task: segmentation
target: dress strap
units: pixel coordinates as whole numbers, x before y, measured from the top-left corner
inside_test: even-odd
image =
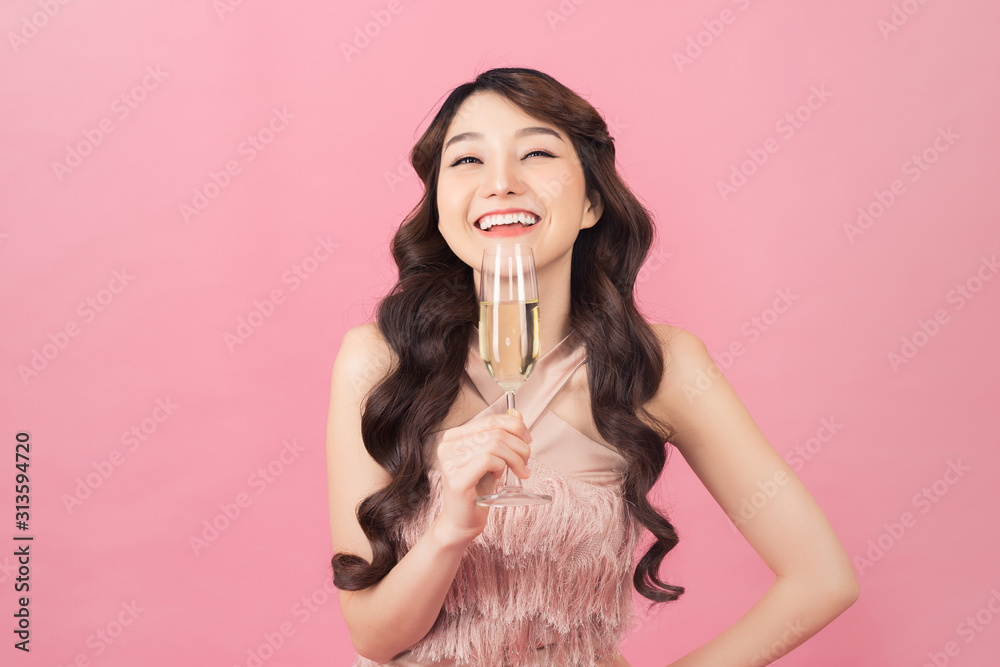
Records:
[[[522,415],[526,426],[530,429],[556,395],[586,358],[586,350],[574,329],[569,334],[539,358],[530,376],[516,393],[516,408]],[[469,354],[466,370],[474,385],[489,407],[480,413],[502,413],[506,411],[506,400],[504,391],[490,374],[480,356],[478,349],[478,329],[473,328],[473,335],[470,341]]]

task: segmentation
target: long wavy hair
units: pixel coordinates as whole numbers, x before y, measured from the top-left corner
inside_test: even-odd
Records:
[[[424,196],[399,227],[392,242],[392,254],[399,271],[399,281],[377,305],[377,325],[396,357],[390,372],[365,396],[361,426],[364,444],[371,457],[391,475],[391,482],[359,503],[356,516],[372,547],[371,563],[354,554],[336,553],[332,559],[335,587],[358,591],[378,583],[406,553],[397,528],[429,494],[428,472],[432,463],[423,444],[448,414],[458,396],[467,358],[466,349],[479,315],[472,269],[456,256],[438,230],[437,184],[443,143],[451,122],[468,96],[481,91],[497,93],[536,118],[550,123],[569,134],[582,165],[587,193],[599,193],[604,213],[594,226],[580,230],[572,251],[570,323],[586,346],[592,416],[600,435],[623,455],[627,462],[622,489],[626,508],[655,538],[636,566],[633,577],[635,590],[655,604],[677,599],[685,588],[664,583],[657,574],[665,555],[679,542],[673,526],[646,498],[665,466],[672,427],[653,416],[643,407],[656,393],[665,365],[655,332],[637,309],[632,295],[637,275],[649,253],[655,233],[650,214],[627,187],[616,170],[614,141],[601,114],[579,95],[546,74],[527,68],[491,69],[453,90],[410,153],[411,163],[424,185]]]

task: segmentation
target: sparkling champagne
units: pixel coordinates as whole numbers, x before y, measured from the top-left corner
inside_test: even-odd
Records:
[[[505,391],[514,392],[523,384],[533,370],[539,354],[538,299],[519,302],[503,302],[498,304],[488,301],[480,302],[479,344],[481,357],[493,378]]]

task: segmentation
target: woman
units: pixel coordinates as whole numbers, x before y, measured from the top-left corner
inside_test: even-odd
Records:
[[[739,516],[741,503],[769,481],[777,491],[740,530],[777,578],[761,600],[727,630],[673,666],[767,664],[817,632],[853,603],[859,588],[847,555],[814,500],[763,436],[696,336],[676,327],[646,323],[633,302],[634,281],[655,235],[649,215],[616,173],[613,141],[594,107],[552,78],[532,69],[508,68],[489,71],[453,91],[411,153],[412,164],[425,185],[425,196],[396,233],[392,248],[401,279],[379,305],[377,320],[346,333],[333,369],[328,438],[328,459],[334,578],[359,665],[628,665],[616,649],[631,620],[631,586],[654,604],[675,600],[684,590],[659,580],[659,565],[678,539],[671,524],[645,498],[664,468],[668,439],[682,454],[728,516]],[[484,249],[513,241],[532,247],[539,285],[541,352],[535,370],[518,393],[519,414],[507,415],[502,391],[491,381],[475,351],[480,261]],[[524,508],[480,507],[474,497],[493,491],[506,466],[529,488],[554,495],[552,505]],[[633,569],[632,557],[642,529],[653,538]],[[717,378],[705,389],[698,377]]]

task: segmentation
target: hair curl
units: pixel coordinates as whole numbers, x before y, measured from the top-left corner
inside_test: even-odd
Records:
[[[392,241],[392,252],[400,279],[378,305],[377,320],[380,331],[397,356],[392,369],[366,396],[360,428],[367,452],[392,476],[390,484],[361,501],[357,509],[358,522],[372,545],[372,563],[356,555],[338,552],[332,559],[335,586],[345,590],[360,590],[378,583],[406,553],[398,538],[398,527],[430,492],[424,442],[444,420],[459,394],[467,357],[464,352],[479,317],[472,270],[456,256],[438,230],[437,183],[443,143],[449,126],[464,101],[475,92],[488,91],[499,94],[533,116],[567,131],[582,164],[587,192],[598,193],[605,209],[597,225],[580,230],[572,251],[570,322],[586,346],[592,416],[600,435],[615,446],[627,461],[622,487],[626,508],[655,538],[636,566],[632,580],[638,593],[657,604],[678,599],[685,588],[663,583],[657,573],[666,554],[679,542],[673,525],[646,498],[665,466],[672,427],[651,415],[644,407],[657,390],[665,365],[655,332],[636,307],[632,293],[638,273],[650,251],[655,232],[650,215],[616,171],[614,141],[603,118],[592,105],[553,78],[530,68],[492,68],[453,90],[411,152],[410,161],[425,186],[423,198],[402,223]]]

